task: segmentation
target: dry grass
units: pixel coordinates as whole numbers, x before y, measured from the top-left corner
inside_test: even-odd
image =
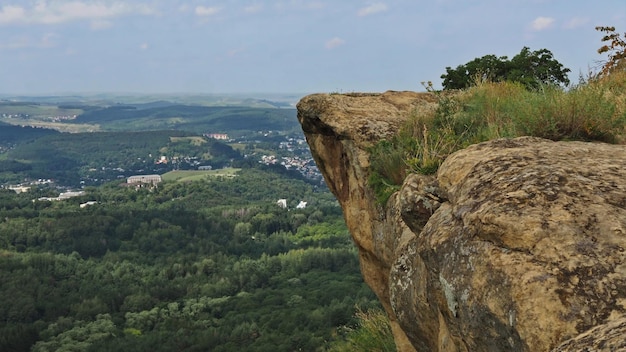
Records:
[[[581,140],[626,144],[626,69],[601,78],[596,78],[567,90],[557,87],[545,87],[537,91],[529,91],[521,85],[507,82],[495,83],[484,82],[453,95],[440,92],[438,109],[416,111],[406,124],[393,139],[381,142],[371,150],[371,175],[369,182],[377,196],[379,202],[384,203],[393,192],[398,189],[408,172],[427,174],[434,173],[447,156],[472,144],[499,138],[512,138],[520,136],[533,136],[559,141]]]
[[[369,351],[376,352],[391,352],[396,351],[396,348],[389,320],[386,314],[381,310],[377,309],[366,311],[358,309],[356,315],[359,325],[355,328],[345,328],[345,339],[332,344],[328,351],[335,352]]]

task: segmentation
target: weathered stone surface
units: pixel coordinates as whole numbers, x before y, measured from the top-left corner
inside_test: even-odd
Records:
[[[445,161],[435,178],[415,175],[408,176],[401,190],[392,196],[385,207],[378,206],[366,183],[369,172],[368,146],[393,134],[414,108],[433,104],[434,97],[426,93],[389,92],[381,94],[314,95],[303,98],[298,106],[298,116],[314,156],[330,187],[342,206],[347,224],[359,249],[362,270],[365,280],[378,296],[390,316],[400,351],[534,351],[615,350],[625,346],[617,331],[626,332],[626,147],[598,143],[556,142],[526,137],[510,140],[498,140],[475,145],[454,154]]]
[[[384,94],[354,94],[350,95],[326,94],[318,94],[305,97],[298,103],[298,117],[317,164],[324,175],[328,185],[341,204],[348,227],[359,250],[361,269],[365,280],[380,299],[390,317],[397,345],[403,351],[412,351],[411,344],[397,324],[390,304],[388,282],[390,266],[395,255],[394,250],[403,239],[403,231],[406,236],[414,235],[407,229],[397,226],[389,226],[385,219],[392,218],[401,221],[398,216],[386,215],[384,209],[376,207],[373,201],[373,195],[366,184],[369,167],[369,154],[366,150],[382,138],[387,138],[394,134],[411,111],[419,106],[434,104],[435,99],[432,95],[407,92],[388,92]]]
[[[612,320],[605,324],[596,327],[576,337],[565,342],[552,351],[556,352],[605,351],[626,351],[626,318]]]

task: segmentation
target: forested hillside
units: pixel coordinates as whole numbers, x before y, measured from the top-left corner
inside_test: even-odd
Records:
[[[0,102],[1,119],[12,125],[0,124],[0,315],[0,351],[225,351],[244,350],[267,351],[322,351],[346,340],[357,321],[354,313],[380,307],[373,294],[362,280],[356,253],[336,200],[321,182],[297,122],[294,109],[251,106],[210,106],[175,104],[163,101],[101,105],[78,100],[60,104],[48,101]],[[166,180],[155,187],[137,187],[126,184],[127,176],[159,174]],[[74,189],[85,193],[74,198],[52,201],[62,192]],[[229,136],[227,140],[212,139],[210,133]],[[286,199],[286,209],[276,204],[278,199]]]
[[[5,166],[4,170],[0,170],[0,183],[28,178],[33,179],[52,179],[59,184],[77,186],[81,182],[89,184],[100,184],[104,180],[111,180],[119,176],[124,177],[139,173],[163,173],[176,168],[188,169],[200,165],[209,165],[216,168],[225,166],[235,160],[242,159],[242,154],[219,141],[183,131],[150,131],[143,132],[52,133],[36,139],[26,140],[22,139],[20,143],[0,156],[0,164]],[[168,163],[157,164],[161,156],[167,157]]]
[[[100,109],[93,109],[78,116],[73,123],[80,123],[99,124],[102,129],[110,131],[133,131],[163,129],[175,129],[179,130],[209,132],[229,131],[231,135],[240,135],[261,130],[271,130],[292,131],[299,128],[295,114],[295,109],[259,108],[241,107],[217,107],[186,105],[152,106],[145,107],[132,105],[116,105]]]
[[[43,136],[58,134],[55,130],[39,128],[28,127],[14,126],[1,122],[0,123],[0,148],[5,148],[16,142],[33,140]]]
[[[356,306],[366,309],[377,304],[371,292],[362,282],[355,250],[343,222],[340,209],[331,194],[302,182],[259,169],[245,169],[233,178],[217,178],[191,182],[166,182],[153,189],[120,187],[115,183],[88,189],[84,196],[56,202],[32,201],[37,193],[0,192],[0,351],[46,351],[69,350],[94,351],[222,351],[245,350],[265,351],[320,350],[333,341],[336,327],[351,323]],[[277,207],[276,199],[287,198],[289,209]],[[301,200],[309,203],[305,209],[294,209]],[[90,200],[96,204],[79,207]]]

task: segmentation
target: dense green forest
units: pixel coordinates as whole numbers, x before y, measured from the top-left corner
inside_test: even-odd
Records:
[[[356,252],[343,222],[340,208],[328,190],[265,169],[243,169],[233,178],[215,178],[192,182],[164,182],[154,189],[120,187],[118,183],[88,188],[84,196],[53,202],[32,200],[51,191],[43,188],[20,194],[0,189],[0,351],[224,351],[243,350],[266,351],[322,351],[340,337],[337,327],[353,324],[355,310],[376,307],[378,302],[361,280]],[[289,210],[276,206],[276,198],[287,198]],[[302,200],[309,202],[305,209],[294,208]],[[89,206],[79,206],[89,201],[97,202]]]
[[[49,129],[28,127],[14,126],[1,122],[0,123],[0,148],[5,148],[14,143],[32,140],[45,136],[50,135],[58,134],[58,132],[54,130]]]
[[[155,101],[99,104],[77,100],[61,104],[47,101],[0,102],[0,116],[11,125],[0,122],[0,185],[0,219],[0,351],[324,351],[351,344],[353,334],[359,331],[360,314],[379,311],[379,303],[361,278],[356,251],[345,226],[339,205],[325,186],[298,168],[313,162],[292,109],[263,100],[249,103],[269,106],[206,106]],[[171,174],[155,188],[134,188],[124,183],[131,174]],[[42,197],[55,197],[69,188],[84,190],[81,196],[58,201],[36,200]],[[227,133],[232,139],[227,143],[203,136],[207,132]],[[31,189],[19,194],[7,187],[18,184]],[[277,164],[260,163],[265,153],[277,159]],[[181,170],[195,170],[192,177],[177,177]],[[283,157],[295,158],[290,168],[282,164]],[[287,198],[287,209],[277,206],[278,198]],[[41,126],[62,130],[99,132],[61,133]],[[307,202],[306,208],[296,208],[301,201]],[[16,126],[31,123],[39,128]],[[199,171],[202,166],[213,171]]]

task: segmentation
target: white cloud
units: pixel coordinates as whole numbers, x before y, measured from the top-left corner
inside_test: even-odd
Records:
[[[9,49],[18,49],[30,47],[33,47],[33,40],[30,38],[26,36],[22,36],[20,37],[12,38],[6,41],[4,41],[0,42],[0,50]]]
[[[548,17],[537,17],[536,19],[531,22],[530,28],[534,31],[541,31],[550,28],[554,24],[555,20],[554,18]]]
[[[146,5],[129,3],[121,1],[111,2],[91,2],[82,0],[60,1],[55,1],[39,0],[31,8],[16,6],[3,6],[0,12],[0,24],[20,23],[25,24],[31,23],[52,25],[67,22],[81,20],[90,20],[95,21],[127,15],[136,14],[145,15],[156,14],[155,10]],[[91,26],[99,27],[98,23]]]
[[[149,48],[149,44],[147,43],[144,43],[140,44],[139,48],[142,50],[147,50]]]
[[[571,19],[563,26],[567,29],[573,29],[581,27],[586,25],[589,23],[589,19],[585,18],[582,18],[576,17]]]
[[[244,11],[248,13],[255,13],[259,12],[263,9],[263,5],[261,4],[256,4],[252,5],[244,7]]]
[[[49,7],[45,1],[40,1],[33,11],[36,21],[46,24],[56,24],[74,20],[91,19],[99,19],[115,17],[133,12],[132,6],[122,3],[115,3],[108,6],[102,3],[95,3],[90,4],[78,1],[74,1],[65,3],[54,3]]]
[[[330,50],[336,48],[345,44],[345,41],[342,39],[338,37],[335,37],[329,40],[325,43],[325,47]]]
[[[215,14],[219,12],[219,8],[215,7],[211,7],[197,6],[195,9],[195,14],[199,16],[210,16]]]
[[[106,20],[95,20],[91,22],[90,28],[93,30],[101,30],[109,28],[114,24],[110,21]]]
[[[275,1],[270,7],[277,12],[291,11],[292,10],[300,12],[301,11],[316,11],[321,10],[327,8],[327,3],[319,1],[299,0],[294,0],[286,1],[282,1]]]
[[[0,49],[14,49],[37,48],[48,48],[55,47],[56,45],[55,39],[57,35],[53,33],[45,33],[38,39],[33,39],[32,37],[25,35],[17,37],[12,38],[4,43],[0,42]]]
[[[307,4],[307,8],[310,9],[316,10],[325,8],[326,6],[324,3],[315,1]]]
[[[7,5],[9,6],[3,6],[0,12],[0,24],[8,24],[14,22],[20,22],[25,20],[25,12],[24,8],[17,6]]]
[[[234,57],[239,55],[244,52],[245,52],[245,48],[241,47],[242,48],[238,48],[230,50],[227,52],[227,56],[230,57]]]
[[[57,36],[56,34],[52,33],[45,33],[41,39],[40,42],[40,47],[47,48],[56,46],[56,44],[54,40]]]
[[[381,12],[383,12],[387,10],[387,5],[383,3],[375,3],[366,7],[359,9],[357,13],[358,16],[366,16]]]

